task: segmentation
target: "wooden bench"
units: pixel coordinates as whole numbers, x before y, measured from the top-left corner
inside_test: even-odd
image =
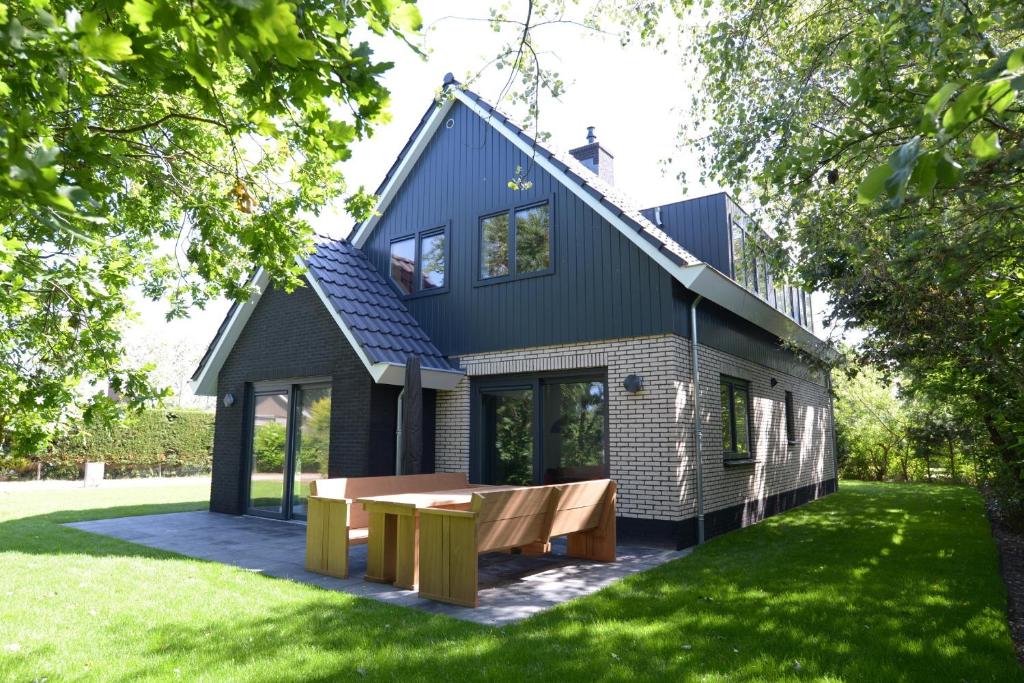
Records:
[[[465,473],[435,473],[426,474],[372,477],[324,479],[311,482],[311,494],[307,502],[307,534],[305,567],[308,571],[340,578],[348,578],[348,550],[350,545],[367,543],[369,518],[362,505],[353,505],[355,499],[371,496],[455,489],[469,486]]]
[[[610,562],[616,559],[615,530],[616,485],[614,481],[605,479],[592,481],[491,492],[475,493],[469,511],[428,508],[419,511],[419,597],[471,607],[477,607],[478,579],[478,555],[487,552],[529,547],[550,547],[550,538],[568,535],[568,555],[584,559]]]

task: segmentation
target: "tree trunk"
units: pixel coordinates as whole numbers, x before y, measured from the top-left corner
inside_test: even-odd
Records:
[[[946,441],[949,455],[950,469],[950,474],[951,478],[954,482],[957,481],[955,455],[955,450],[951,439],[947,438]]]

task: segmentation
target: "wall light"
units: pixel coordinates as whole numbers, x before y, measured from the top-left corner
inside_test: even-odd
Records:
[[[770,379],[770,385],[773,389],[778,383],[777,379],[773,377],[773,378]]]
[[[644,381],[642,377],[638,375],[632,374],[627,376],[626,376],[623,382],[623,387],[627,393],[637,393],[643,390],[644,386]]]
[[[229,408],[234,405],[235,401],[235,394],[229,392],[224,395],[223,400],[223,405]]]

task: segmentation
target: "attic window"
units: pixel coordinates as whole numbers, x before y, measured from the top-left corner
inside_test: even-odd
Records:
[[[551,250],[551,218],[550,203],[546,201],[482,217],[479,224],[479,265],[478,276],[480,281],[501,281],[507,279],[549,273],[552,267]]]
[[[390,277],[403,295],[443,291],[447,283],[447,244],[445,228],[434,228],[393,240],[390,246]]]

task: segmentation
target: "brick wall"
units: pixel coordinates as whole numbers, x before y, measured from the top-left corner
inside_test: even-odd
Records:
[[[394,466],[394,429],[398,388],[376,385],[316,294],[306,286],[288,294],[270,287],[262,296],[218,375],[218,393],[212,473],[211,510],[238,514],[244,511],[247,471],[244,417],[251,408],[246,399],[246,383],[253,382],[319,377],[331,378],[332,396],[329,472],[331,477],[392,473]],[[226,408],[220,399],[228,392],[236,395],[236,404]]]
[[[442,471],[468,471],[470,456],[470,378],[511,374],[599,368],[607,368],[608,381],[610,472],[619,485],[619,512],[622,517],[679,522],[696,516],[696,481],[690,341],[672,334],[601,342],[542,347],[462,356],[458,360],[469,376],[453,391],[437,393],[436,467]],[[706,513],[743,506],[745,524],[765,515],[768,497],[834,479],[828,396],[824,385],[806,381],[706,347],[701,347],[701,399]],[[742,467],[724,467],[722,457],[719,379],[722,373],[751,381],[753,455],[762,462]],[[785,390],[793,391],[797,418],[797,445],[786,444],[783,406]],[[645,379],[644,391],[629,395],[621,385],[628,374],[639,374]],[[778,382],[774,388],[769,385],[773,376]]]

